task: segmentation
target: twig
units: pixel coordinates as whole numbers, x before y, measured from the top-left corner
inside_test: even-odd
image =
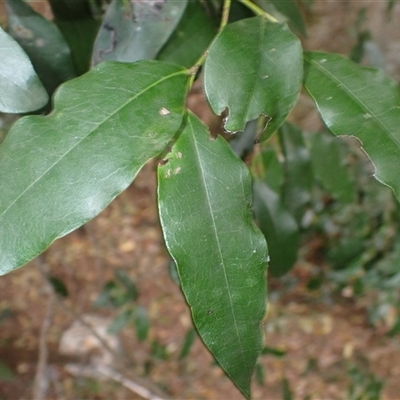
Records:
[[[44,400],[49,384],[49,378],[47,368],[48,350],[46,341],[46,337],[51,324],[53,312],[55,297],[53,290],[48,290],[49,296],[46,314],[41,327],[39,341],[39,353],[35,377],[34,379],[33,396],[33,400]],[[37,266],[42,275],[43,274],[40,256],[37,260]],[[49,285],[46,279],[44,282],[47,289],[49,289]]]
[[[142,397],[149,400],[165,400],[152,393],[147,389],[141,386],[135,382],[125,377],[119,373],[109,368],[102,365],[96,365],[96,370],[107,377],[119,383],[128,389]]]
[[[84,318],[82,317],[72,309],[68,307],[58,298],[56,298],[57,305],[67,314],[71,316],[75,320],[82,324],[92,335],[98,339],[101,344],[107,351],[111,353],[116,360],[120,359],[121,355],[109,346],[109,345],[105,340],[93,327],[90,323],[86,322]],[[134,364],[133,360],[125,351],[123,354],[130,363]]]
[[[100,285],[101,277],[105,274],[102,272],[106,269],[105,268],[103,257],[99,254],[99,248],[94,233],[94,229],[92,225],[97,221],[93,220],[84,225],[83,228],[90,242],[91,249],[93,250],[93,255],[95,268],[97,269],[97,284]]]

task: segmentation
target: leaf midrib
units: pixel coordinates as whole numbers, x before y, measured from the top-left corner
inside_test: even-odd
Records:
[[[240,352],[242,359],[243,363],[246,364],[243,347],[237,323],[235,316],[231,293],[227,276],[226,271],[225,264],[221,250],[219,235],[217,228],[212,207],[212,203],[208,189],[205,176],[203,172],[204,169],[199,150],[197,141],[192,122],[188,118],[188,124],[190,124],[190,130],[192,134],[194,146],[196,154],[196,161],[199,166],[201,183],[204,189],[207,199],[207,204],[211,218],[212,222],[212,228],[213,228],[217,245],[219,258],[223,273],[226,287],[228,293],[230,309],[236,332],[240,348]]]
[[[4,217],[4,216],[13,205],[28,191],[59,163],[79,145],[98,129],[102,125],[135,100],[147,91],[161,83],[176,76],[181,75],[187,74],[187,70],[181,70],[176,72],[169,75],[163,77],[142,90],[136,94],[134,96],[124,103],[113,112],[107,115],[107,117],[101,121],[91,130],[83,137],[79,140],[66,152],[60,157],[35,180],[13,200],[10,204],[0,215],[0,219]],[[55,108],[55,112],[50,115],[49,118],[56,116],[59,110]]]

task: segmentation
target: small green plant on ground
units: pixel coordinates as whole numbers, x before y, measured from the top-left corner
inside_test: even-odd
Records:
[[[351,201],[356,193],[342,166],[343,161],[330,136],[316,135],[311,139],[311,155],[304,133],[284,121],[297,102],[302,86],[308,92],[327,127],[335,135],[351,135],[357,138],[374,165],[375,177],[400,197],[400,181],[397,169],[400,157],[400,95],[396,84],[378,70],[363,67],[338,54],[303,51],[296,33],[303,35],[307,32],[296,1],[208,1],[182,0],[178,2],[114,0],[108,5],[99,0],[49,1],[55,21],[47,20],[21,0],[5,0],[8,16],[7,33],[0,28],[0,112],[17,114],[40,113],[21,118],[13,125],[0,147],[0,274],[6,274],[27,263],[46,249],[52,242],[84,224],[98,214],[133,181],[144,164],[158,156],[158,203],[160,220],[167,248],[176,265],[182,290],[190,307],[196,330],[219,364],[246,397],[250,397],[250,381],[257,358],[263,348],[261,324],[266,310],[266,265],[277,276],[287,273],[296,260],[301,230],[306,224],[314,178],[323,180],[341,201]],[[185,107],[186,96],[200,73],[209,104],[216,114],[225,116],[224,129],[236,137],[229,145],[221,136],[213,138],[204,124]],[[124,282],[117,277],[102,295],[107,301],[122,301],[119,295],[135,299],[131,287],[122,293],[117,286]],[[127,305],[120,317],[118,328],[135,316],[136,309]],[[349,250],[339,246],[339,251],[350,251],[349,260],[359,257],[363,245],[357,242]],[[253,153],[249,169],[241,159]],[[254,194],[254,213],[258,228],[253,220],[252,190]],[[356,236],[364,243],[367,234]]]

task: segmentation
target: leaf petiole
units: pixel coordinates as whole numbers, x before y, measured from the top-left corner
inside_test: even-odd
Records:
[[[261,15],[266,17],[266,18],[272,22],[279,22],[277,19],[252,2],[253,1],[247,0],[237,0],[244,5],[252,11],[257,15]]]

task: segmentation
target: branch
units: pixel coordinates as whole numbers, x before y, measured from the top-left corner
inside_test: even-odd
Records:
[[[51,324],[55,299],[55,295],[48,282],[44,277],[43,266],[40,255],[37,260],[37,267],[41,274],[43,282],[49,294],[48,303],[45,317],[42,323],[39,340],[39,353],[36,372],[34,380],[33,393],[33,400],[44,400],[49,384],[49,380],[47,368],[48,350],[46,341],[46,337]]]

